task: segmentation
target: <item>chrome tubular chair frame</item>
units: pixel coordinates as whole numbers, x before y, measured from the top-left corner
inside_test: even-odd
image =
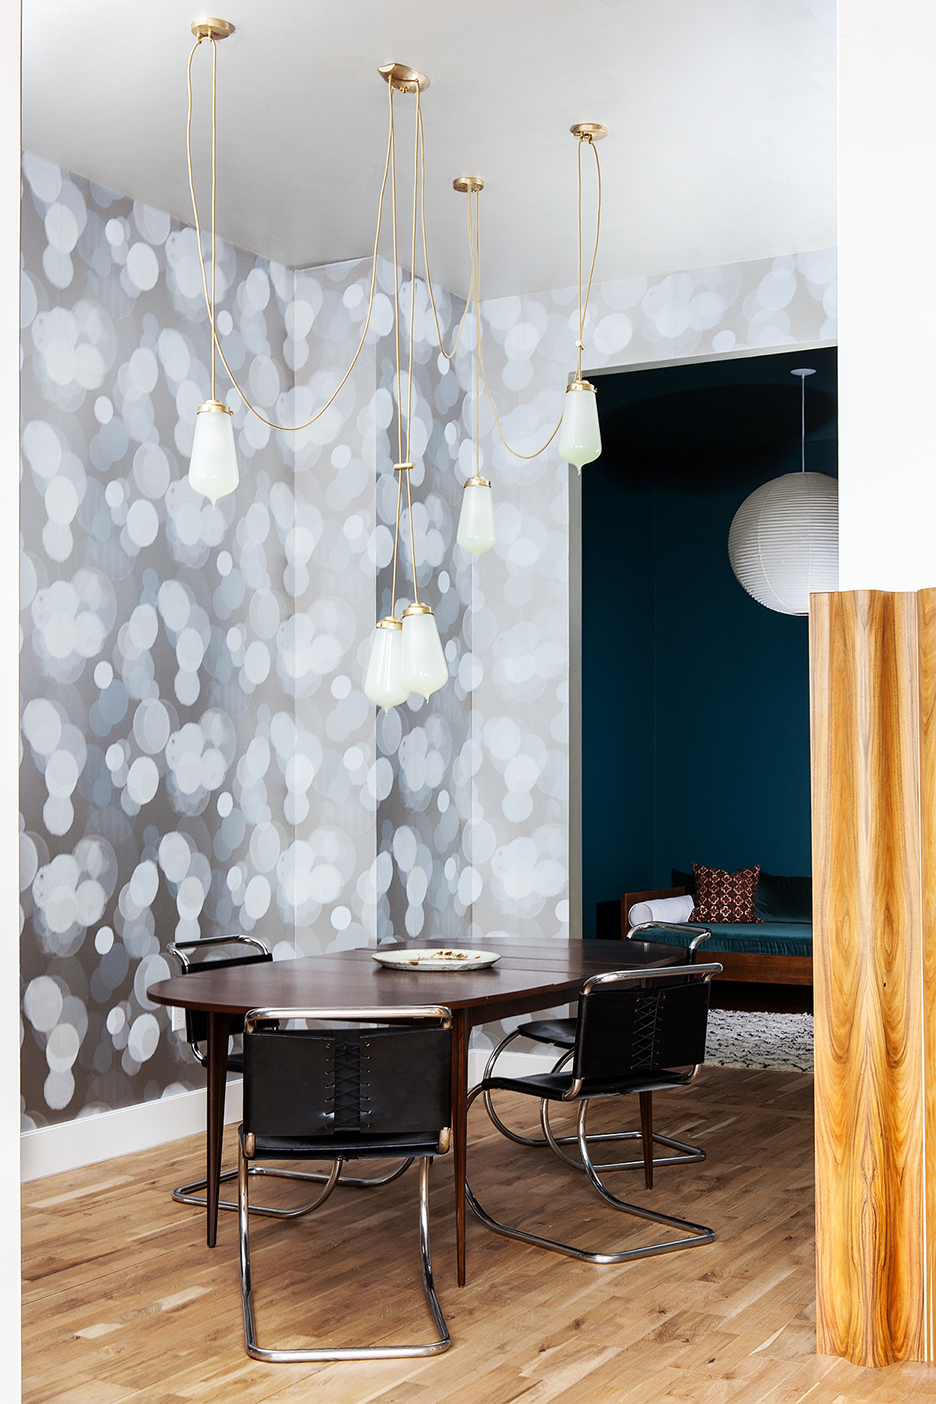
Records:
[[[286,1208],[254,1204],[249,1211],[255,1215],[281,1219],[297,1218],[312,1211],[325,1201],[333,1187],[333,1175],[328,1174],[250,1166],[250,1176],[266,1176],[277,1179],[300,1181],[324,1185],[323,1192],[294,1207]],[[259,955],[253,959],[273,958],[269,948],[260,939],[244,935],[231,935],[199,938],[170,944],[166,952],[180,964],[181,973],[186,974],[198,969],[201,963],[192,961],[188,952],[233,945],[247,945],[255,948]],[[207,1179],[202,1177],[171,1190],[174,1202],[205,1208]],[[413,1162],[408,1157],[383,1176],[370,1178],[348,1177],[341,1180],[344,1188],[374,1188],[388,1184],[403,1174]],[[196,1038],[188,1037],[189,1048],[198,1063],[204,1067],[208,1064],[206,1055]],[[238,1211],[238,1201],[219,1198],[218,1208],[234,1212]],[[238,1177],[237,1167],[220,1173],[219,1182],[226,1183]],[[192,1030],[192,1020],[187,1016],[186,1025],[188,1035]]]
[[[573,1168],[584,1169],[582,1163],[563,1151],[560,1147],[577,1144],[577,1135],[555,1137],[549,1125],[549,1101],[542,1099],[540,1117],[543,1137],[530,1137],[514,1131],[505,1124],[495,1109],[491,1092],[484,1091],[484,1103],[488,1117],[503,1135],[517,1144],[541,1148],[548,1145],[557,1155]],[[567,1037],[558,1045],[565,1049],[552,1067],[551,1072],[560,1072],[572,1056],[575,1026],[575,1019],[562,1019],[522,1025],[507,1035],[490,1054],[481,1079],[493,1078],[496,1061],[509,1044],[520,1037],[533,1037],[538,1042],[546,1042],[545,1038],[526,1032],[552,1024]],[[652,1158],[654,1167],[705,1160],[705,1152],[700,1148],[654,1132],[652,1138],[655,1143],[683,1153]],[[710,938],[711,932],[705,927],[684,923],[648,922],[631,928],[626,939],[631,939],[634,932],[663,929],[675,931],[681,934],[696,933],[687,948],[690,965],[694,963],[696,950],[700,943]],[[591,1144],[628,1140],[641,1140],[641,1131],[602,1133],[589,1137]],[[603,1171],[623,1170],[644,1166],[642,1159],[605,1164],[600,1167]]]
[[[270,1363],[416,1358],[440,1354],[448,1349],[452,1341],[434,1288],[429,1237],[429,1170],[434,1155],[447,1152],[450,1142],[450,1126],[439,1128],[431,1152],[410,1157],[419,1160],[419,1236],[422,1285],[437,1337],[426,1344],[415,1345],[271,1349],[258,1345],[253,1299],[249,1236],[249,1189],[252,1157],[258,1152],[258,1136],[240,1127],[238,1166],[239,1251],[242,1305],[246,1351],[252,1358]],[[315,1009],[268,1009],[251,1011],[245,1019],[245,1032],[248,1036],[266,1025],[276,1026],[281,1020],[300,1019],[408,1026],[408,1032],[419,1032],[412,1026],[420,1023],[451,1031],[451,1011],[441,1006],[420,1006],[390,1010],[376,1009],[333,1010]],[[343,1163],[353,1155],[337,1157],[318,1203],[323,1202],[338,1185]],[[447,1098],[450,1094],[450,1067],[443,1070]],[[397,1177],[399,1170],[381,1182],[385,1183]],[[341,1179],[342,1185],[355,1182]]]
[[[580,1165],[564,1154],[551,1130],[545,1110],[541,1113],[545,1139],[562,1158],[585,1173],[604,1201],[617,1210],[680,1232],[682,1237],[638,1248],[607,1252],[594,1252],[550,1239],[498,1221],[480,1204],[470,1184],[466,1182],[466,1199],[476,1216],[492,1232],[594,1264],[612,1264],[697,1246],[713,1240],[716,1231],[703,1225],[626,1202],[611,1192],[602,1182],[600,1173],[616,1167],[595,1166],[588,1147],[599,1138],[587,1136],[586,1122],[590,1102],[635,1092],[645,1095],[650,1091],[685,1086],[696,1077],[702,1061],[693,1064],[690,1071],[677,1077],[663,1069],[655,1077],[648,1068],[647,1077],[631,1077],[632,1086],[588,1093],[586,1081],[575,1069],[562,1086],[555,1072],[550,1075],[549,1096],[540,1098],[543,1105],[548,1099],[578,1104],[576,1141],[581,1159]],[[685,977],[687,984],[707,984],[722,967],[717,964],[701,966],[666,967],[657,972],[657,981]],[[591,978],[582,989],[583,1002],[598,986],[642,980],[645,987],[654,985],[645,970],[627,970]],[[545,1078],[530,1077],[523,1079],[495,1079],[504,1089],[538,1094]],[[486,1079],[471,1090],[468,1100],[469,1110],[475,1099],[490,1089]],[[649,1176],[656,1161],[646,1159],[631,1164],[643,1164]],[[581,1005],[576,1050],[581,1046]],[[684,1158],[704,1159],[703,1153]],[[654,1138],[671,1145],[670,1138]],[[704,1052],[704,1021],[701,1040]],[[615,1133],[636,1136],[642,1133]]]
[[[498,1221],[480,1205],[470,1185],[466,1181],[466,1199],[473,1212],[485,1226],[494,1232],[521,1242],[540,1247],[583,1261],[598,1264],[612,1264],[660,1254],[712,1241],[716,1235],[714,1229],[628,1203],[618,1198],[603,1185],[589,1155],[585,1126],[588,1100],[579,1104],[577,1140],[584,1167],[592,1183],[606,1202],[627,1214],[683,1231],[685,1237],[635,1249],[612,1252],[592,1252],[537,1235]],[[480,1085],[469,1092],[468,1109],[481,1090]]]

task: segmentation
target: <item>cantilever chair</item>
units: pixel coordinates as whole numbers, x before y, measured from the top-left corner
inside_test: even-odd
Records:
[[[576,1021],[573,1017],[529,1021],[508,1034],[494,1049],[488,1059],[483,1074],[483,1080],[494,1078],[496,1061],[511,1043],[519,1037],[563,1050],[550,1071],[557,1073],[569,1062],[575,1046]],[[484,1094],[485,1109],[491,1121],[503,1135],[518,1144],[533,1147],[549,1147],[562,1159],[575,1168],[583,1169],[582,1164],[564,1151],[562,1147],[577,1144],[577,1136],[554,1136],[549,1123],[549,1099],[541,1100],[540,1113],[543,1137],[526,1136],[509,1128],[495,1109],[491,1092],[487,1090]],[[654,1167],[705,1160],[705,1152],[701,1148],[654,1131],[652,1135],[653,1142],[678,1153],[654,1156],[648,1165],[645,1159],[621,1161],[603,1166],[607,1171],[644,1167],[646,1188],[652,1188]],[[655,921],[637,925],[630,929],[625,939],[632,939],[637,932],[663,929],[676,931],[681,935],[695,934],[685,949],[686,964],[694,964],[697,946],[711,936],[710,930],[702,926]],[[642,1131],[607,1132],[589,1136],[589,1144],[642,1139]],[[652,1118],[652,1093],[648,1092],[641,1106]]]
[[[166,952],[178,962],[182,975],[209,964],[216,968],[273,961],[272,953],[262,940],[247,935],[225,935],[180,941],[169,945]],[[205,1011],[185,1010],[186,1038],[193,1056],[203,1067],[207,1066],[207,1056],[202,1046],[208,1037],[208,1020]],[[326,1197],[319,1193],[309,1201],[290,1208],[254,1205],[251,1212],[273,1218],[292,1218],[310,1212]],[[173,1201],[205,1207],[207,1180],[202,1178],[175,1188],[172,1192]],[[252,1174],[290,1180],[327,1184],[328,1176],[315,1172],[253,1167]],[[358,1188],[369,1188],[388,1183],[403,1173],[413,1161],[407,1158],[384,1176],[367,1179],[344,1179],[343,1184]],[[192,956],[201,954],[206,948],[213,954],[217,949],[233,946],[254,948],[249,952],[207,961],[193,960]],[[243,1073],[243,1054],[232,1050],[228,1056],[228,1070]],[[238,1207],[237,1201],[220,1198],[219,1208],[235,1212]],[[237,1177],[237,1168],[221,1171],[220,1182],[229,1182]],[[231,1029],[232,1037],[243,1032],[244,1019],[234,1019]]]
[[[244,1119],[239,1132],[239,1229],[241,1285],[246,1351],[251,1357],[268,1362],[285,1362],[420,1357],[447,1351],[451,1340],[433,1285],[429,1240],[428,1187],[431,1158],[449,1149],[451,1121],[451,1013],[446,1007],[430,1006],[393,1009],[257,1009],[246,1015],[244,1039]],[[256,1159],[334,1161],[322,1198],[333,1191],[348,1160],[410,1156],[420,1160],[419,1227],[423,1288],[438,1336],[426,1345],[271,1349],[258,1346],[252,1294],[249,1233],[249,1170]],[[317,1021],[332,1027],[288,1029],[279,1025],[292,1019]]]
[[[648,1186],[652,1184],[653,1145],[650,1097],[653,1092],[687,1086],[704,1062],[710,979],[723,968],[720,964],[686,965],[648,972],[646,967],[603,974],[587,980],[580,995],[571,1071],[540,1074],[519,1078],[487,1077],[470,1092],[468,1102],[492,1090],[505,1090],[578,1107],[576,1139],[582,1166],[602,1199],[617,1210],[679,1230],[684,1237],[630,1250],[591,1252],[501,1223],[482,1207],[469,1183],[466,1187],[467,1202],[486,1227],[499,1234],[593,1263],[615,1263],[701,1244],[714,1239],[714,1229],[623,1201],[607,1188],[600,1176],[614,1167],[593,1164],[586,1122],[590,1101],[636,1093],[640,1099],[643,1160]],[[542,1121],[546,1137],[556,1149],[545,1113]]]

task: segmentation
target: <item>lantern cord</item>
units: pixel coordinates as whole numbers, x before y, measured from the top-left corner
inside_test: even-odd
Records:
[[[805,472],[805,384],[806,380],[805,375],[801,377],[801,472]]]
[[[576,378],[581,379],[581,363],[584,325],[591,291],[600,235],[601,203],[601,180],[599,156],[594,142],[589,137],[588,142],[594,154],[597,189],[595,240],[587,283],[583,300],[582,263],[582,242],[581,219],[582,201],[581,138],[578,144],[577,159],[578,195],[578,272],[579,334],[577,342],[577,363]],[[562,416],[544,444],[532,453],[521,453],[507,442],[488,382],[481,343],[478,350],[484,388],[492,410],[499,437],[504,446],[514,457],[524,460],[530,460],[542,454],[549,446],[561,427]],[[476,266],[473,257],[473,269],[476,291],[476,306],[480,303],[480,238],[478,233]],[[479,226],[479,212],[476,216]]]
[[[205,300],[210,321],[213,341],[212,362],[215,348],[235,389],[248,410],[271,429],[286,432],[296,432],[308,427],[321,417],[334,401],[350,377],[364,347],[371,321],[374,304],[377,273],[377,253],[382,220],[384,200],[393,149],[392,100],[390,110],[390,127],[384,173],[379,198],[368,306],[360,341],[348,368],[334,391],[322,407],[302,424],[286,426],[270,421],[253,406],[242,389],[226,359],[216,327],[214,303],[216,247],[212,244],[211,257],[212,261],[211,284],[209,288],[194,181],[191,134],[193,105],[192,66],[194,55],[204,38],[199,37],[190,53],[187,72],[188,100],[186,135],[189,183]],[[212,233],[214,229],[216,170],[214,155],[216,135],[216,41],[210,34],[207,39],[212,49]]]

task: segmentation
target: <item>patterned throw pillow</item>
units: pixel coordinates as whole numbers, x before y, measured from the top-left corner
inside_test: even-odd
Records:
[[[692,868],[695,881],[695,905],[689,918],[690,922],[763,924],[755,909],[755,897],[760,869],[760,865],[732,872],[714,869],[693,863]]]

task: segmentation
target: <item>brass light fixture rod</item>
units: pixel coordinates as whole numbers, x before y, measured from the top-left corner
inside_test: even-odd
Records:
[[[406,65],[395,63],[379,66],[378,70],[382,76],[395,90],[406,93],[423,92],[430,86],[430,80],[424,74]]]
[[[484,186],[484,181],[480,177],[472,176],[460,176],[453,181],[453,189],[458,192],[472,194],[483,190]]]
[[[223,19],[212,17],[206,17],[191,22],[191,32],[199,40],[209,39],[219,41],[230,36],[235,31],[235,27],[229,22]]]

